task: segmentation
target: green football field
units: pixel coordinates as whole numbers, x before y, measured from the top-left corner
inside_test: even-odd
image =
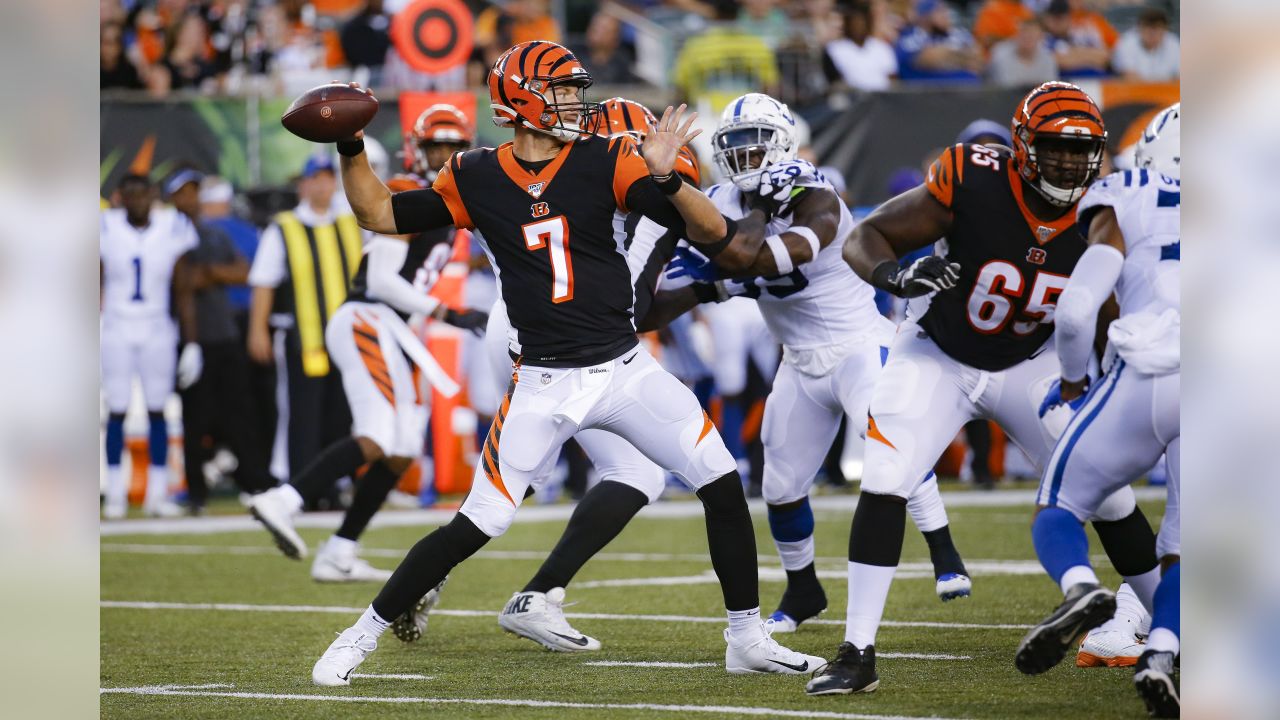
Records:
[[[274,549],[265,532],[231,521],[228,531],[198,532],[228,518],[206,518],[163,526],[175,532],[103,535],[101,562],[101,709],[105,718],[621,718],[746,717],[1145,718],[1128,669],[1077,669],[1072,659],[1039,678],[1022,677],[1012,665],[1013,651],[1025,628],[1052,609],[1061,596],[1035,563],[1029,535],[1030,494],[1025,491],[946,493],[954,534],[974,579],[974,597],[943,605],[935,596],[925,543],[909,523],[904,554],[877,643],[880,688],[874,694],[809,698],[802,693],[807,676],[731,676],[724,672],[723,607],[706,555],[705,529],[693,503],[670,500],[647,510],[575,579],[568,592],[570,623],[604,642],[600,653],[556,654],[499,630],[495,615],[533,573],[563,530],[566,508],[528,507],[508,533],[454,571],[423,640],[407,646],[388,633],[348,688],[318,688],[309,683],[311,665],[339,631],[351,624],[377,591],[377,585],[321,585],[310,581],[307,564],[287,560]],[[843,636],[845,554],[853,498],[839,495],[817,503],[817,556],[831,606],[818,622],[777,638],[794,649],[829,657]],[[362,541],[371,563],[390,569],[431,524],[411,524],[420,515],[389,510]],[[753,503],[764,613],[772,611],[785,586],[760,505]],[[1117,584],[1095,538],[1091,544],[1105,583]],[[301,533],[314,548],[330,531],[308,528]],[[1163,503],[1143,500],[1148,517],[1158,523]]]

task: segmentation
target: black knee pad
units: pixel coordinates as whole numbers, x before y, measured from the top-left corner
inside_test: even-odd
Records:
[[[1131,514],[1119,520],[1111,521],[1094,521],[1093,525],[1106,552],[1116,571],[1124,576],[1137,576],[1149,571],[1158,565],[1158,559],[1156,555],[1156,536],[1140,507],[1135,509]]]
[[[724,516],[728,515],[749,514],[748,508],[739,473],[735,470],[718,478],[698,489],[696,493],[703,504],[707,515]]]
[[[862,492],[859,497],[851,528],[848,557],[851,562],[884,567],[894,567],[899,564],[905,530],[907,500],[899,496]]]

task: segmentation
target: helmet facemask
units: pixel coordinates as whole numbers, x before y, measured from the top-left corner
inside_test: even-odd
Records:
[[[539,123],[528,125],[534,130],[548,134],[566,142],[570,142],[582,136],[593,134],[594,117],[600,110],[599,104],[589,103],[586,98],[586,90],[592,83],[590,75],[584,75],[564,78],[533,78],[528,83],[528,89],[544,98],[545,107],[538,118]],[[557,96],[563,94],[566,88],[577,88],[576,99],[560,101]],[[572,121],[566,123],[565,114],[578,116]]]
[[[714,160],[722,173],[742,191],[749,192],[757,190],[762,175],[770,166],[793,159],[796,151],[794,137],[773,125],[757,122],[730,123],[717,130],[712,139]]]
[[[1067,207],[1079,201],[1089,186],[1100,174],[1106,143],[1105,137],[1087,135],[1039,133],[1032,142],[1027,142],[1027,161],[1023,170],[1023,175],[1045,200],[1056,206]]]

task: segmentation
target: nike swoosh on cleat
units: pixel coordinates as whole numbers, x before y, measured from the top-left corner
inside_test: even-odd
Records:
[[[589,642],[586,637],[574,637],[554,632],[552,634],[564,639],[579,646],[586,646]]]
[[[800,664],[791,664],[776,660],[770,659],[768,661],[798,672],[806,672],[809,668],[809,663],[806,661]]]
[[[634,354],[629,358],[623,361],[623,365],[628,364],[633,360],[634,360],[636,356],[639,353],[635,353],[637,354]]]
[[[338,676],[341,680],[345,681],[349,681],[350,676],[355,668],[351,668],[343,675]]]

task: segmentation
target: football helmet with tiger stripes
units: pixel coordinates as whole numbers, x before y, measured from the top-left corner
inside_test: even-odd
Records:
[[[1018,107],[1012,119],[1012,137],[1014,148],[1014,165],[1020,176],[1048,202],[1058,207],[1067,207],[1077,202],[1101,170],[1107,136],[1101,111],[1091,97],[1077,86],[1066,82],[1050,81],[1042,84],[1028,93]]]
[[[487,77],[494,123],[500,127],[524,127],[569,142],[590,133],[591,117],[600,107],[585,100],[585,91],[592,83],[592,78],[573,53],[562,46],[552,42],[536,40],[517,44],[500,56]],[[576,96],[569,99],[560,99],[560,88],[577,88]]]
[[[619,134],[629,134],[639,145],[657,124],[657,119],[650,110],[638,102],[620,97],[614,97],[600,102],[600,112],[592,116],[591,126],[595,134],[607,137]]]
[[[469,149],[474,143],[474,132],[465,114],[453,104],[438,103],[428,107],[417,117],[407,137],[410,153],[408,157],[409,169],[431,182],[443,161],[435,162],[429,156],[431,149],[438,148],[445,158],[452,153]]]

